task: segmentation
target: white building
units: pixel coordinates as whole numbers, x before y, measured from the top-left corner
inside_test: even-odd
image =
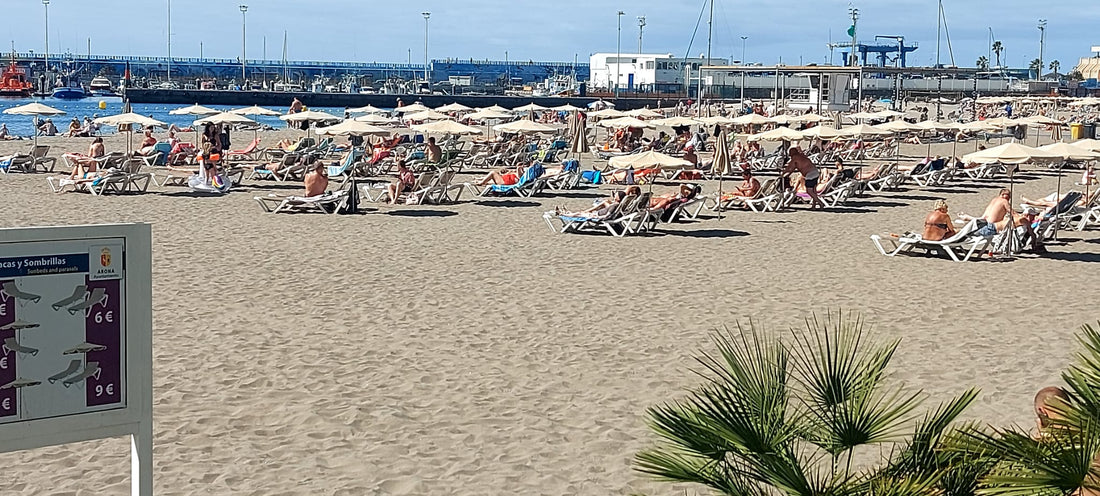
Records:
[[[690,81],[695,85],[698,81],[700,67],[708,65],[728,65],[728,59],[715,57],[708,60],[706,57],[690,58],[675,57],[671,54],[636,54],[596,53],[590,56],[590,87],[597,90],[614,91],[617,86],[620,91],[639,92],[676,92],[683,91],[684,81]]]

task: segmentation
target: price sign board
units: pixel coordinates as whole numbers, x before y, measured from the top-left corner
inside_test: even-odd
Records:
[[[12,229],[0,230],[0,451],[12,451],[128,434],[134,436],[134,494],[151,494],[151,242],[150,226],[143,224]]]

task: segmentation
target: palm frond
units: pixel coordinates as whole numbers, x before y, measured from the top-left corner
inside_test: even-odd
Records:
[[[995,468],[983,481],[985,486],[979,490],[980,494],[1013,496],[1036,495],[1065,495],[1083,488],[1095,487],[1098,474],[1093,466],[1093,461],[1100,450],[1100,433],[1091,428],[1085,431],[1059,430],[1041,439],[1034,439],[1026,432],[1013,429],[998,430],[992,433],[968,433],[993,456],[1000,460]]]
[[[971,405],[978,395],[978,390],[973,388],[947,402],[942,404],[935,410],[926,414],[916,427],[914,433],[905,447],[894,459],[886,471],[898,476],[926,476],[945,465],[941,443],[948,430],[961,414]]]

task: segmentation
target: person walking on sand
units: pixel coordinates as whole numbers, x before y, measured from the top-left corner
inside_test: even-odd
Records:
[[[787,176],[796,171],[800,173],[803,177],[806,191],[811,199],[810,209],[819,208],[824,209],[825,205],[818,195],[817,187],[821,175],[819,170],[807,156],[796,145],[789,148],[789,159],[787,164],[781,172],[781,176]]]

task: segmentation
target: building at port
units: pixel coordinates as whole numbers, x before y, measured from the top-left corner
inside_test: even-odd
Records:
[[[589,72],[589,90],[608,92],[623,91],[633,93],[679,93],[684,91],[685,82],[697,83],[701,67],[708,65],[725,65],[729,63],[727,58],[714,57],[709,59],[705,57],[687,58],[665,54],[611,53],[602,52],[591,55],[588,66]]]

